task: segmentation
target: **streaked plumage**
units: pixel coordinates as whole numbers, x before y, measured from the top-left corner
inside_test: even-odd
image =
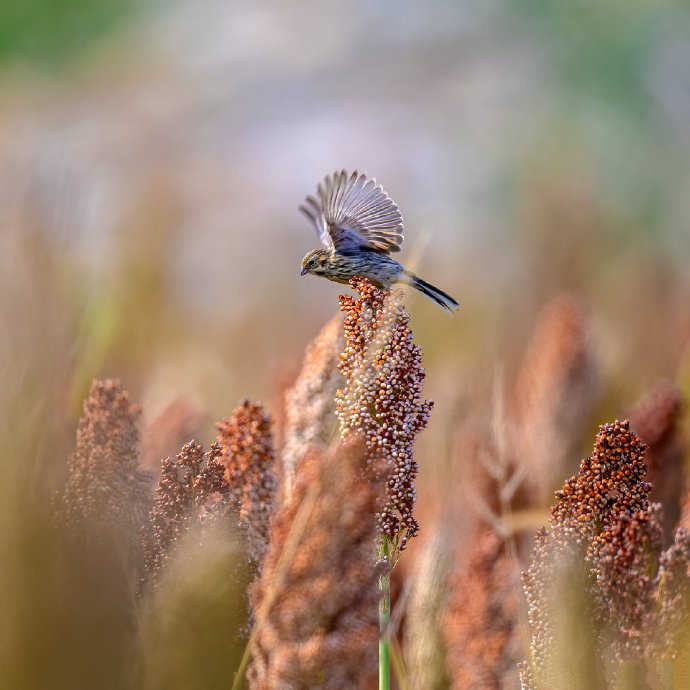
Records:
[[[400,251],[403,241],[403,219],[398,207],[375,180],[355,171],[350,175],[344,169],[327,177],[317,187],[317,198],[308,195],[300,209],[311,221],[325,248],[310,251],[302,260],[302,274],[311,273],[346,285],[353,276],[365,277],[378,286],[388,289],[395,283],[403,283],[413,287],[450,313],[460,305],[446,293],[417,277],[388,255],[392,252]]]

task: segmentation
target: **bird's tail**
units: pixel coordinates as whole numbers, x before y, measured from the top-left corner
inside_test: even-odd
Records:
[[[453,311],[459,308],[459,303],[449,295],[438,288],[423,280],[410,272],[406,271],[400,276],[400,280],[413,287],[429,299],[437,304],[448,313],[453,314]]]

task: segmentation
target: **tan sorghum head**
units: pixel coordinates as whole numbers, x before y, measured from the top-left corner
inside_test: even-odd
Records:
[[[79,527],[94,536],[106,532],[125,538],[135,550],[138,545],[139,533],[145,521],[152,497],[152,477],[138,468],[138,426],[140,418],[140,409],[131,402],[121,383],[115,380],[94,380],[89,395],[83,404],[83,414],[77,426],[77,449],[68,462],[68,476],[59,511],[67,527]]]
[[[375,563],[376,523],[375,512],[380,499],[376,485],[362,477],[362,448],[349,444],[330,454],[310,453],[299,466],[293,494],[277,511],[272,523],[272,537],[260,578],[252,588],[251,598],[256,617],[253,659],[249,674],[253,690],[324,688],[333,690],[367,688],[376,671],[378,627],[377,606],[379,596],[377,584],[381,566]]]
[[[409,323],[409,316],[402,303],[400,293],[381,290],[362,278],[353,278],[350,285],[359,293],[359,300],[349,296],[340,296],[341,309],[345,312],[345,348],[341,357],[340,367],[345,380],[336,397],[337,410],[342,438],[346,440],[354,436],[363,439],[371,470],[387,475],[387,495],[379,517],[381,532],[389,537],[400,551],[404,549],[409,539],[417,534],[419,527],[414,515],[416,492],[414,481],[418,470],[413,451],[416,436],[426,427],[433,402],[423,399],[422,390],[425,373],[421,365],[421,350],[413,341]]]
[[[585,319],[580,304],[569,295],[561,295],[552,300],[540,314],[515,382],[512,404],[515,462],[530,468],[525,477],[525,486],[538,502],[549,501],[553,490],[573,469],[569,464],[574,445],[579,441],[590,412],[598,396],[593,358],[588,342]]]
[[[247,531],[249,555],[256,566],[260,566],[269,539],[269,519],[273,511],[277,485],[275,470],[275,452],[270,418],[261,404],[244,399],[228,418],[218,422],[218,442],[222,449],[221,459],[225,466],[225,478],[232,494],[240,505],[240,523]]]
[[[456,574],[451,583],[450,599],[443,619],[444,635],[447,651],[447,666],[451,687],[455,690],[501,690],[510,671],[514,671],[514,650],[517,620],[517,605],[512,564],[505,540],[488,527],[482,527],[476,535],[469,552],[459,554]]]
[[[285,418],[283,450],[281,456],[287,492],[293,484],[295,469],[310,449],[322,450],[326,448],[333,435],[337,422],[335,414],[335,395],[343,380],[338,369],[339,358],[344,346],[344,338],[341,318],[337,316],[327,323],[307,349],[301,371],[295,382],[285,393]]]

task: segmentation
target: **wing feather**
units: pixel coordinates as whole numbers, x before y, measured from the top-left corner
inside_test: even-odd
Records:
[[[312,223],[325,248],[345,253],[362,249],[370,249],[386,254],[400,250],[403,240],[403,221],[399,208],[375,180],[355,171],[351,175],[342,169],[325,178],[317,187],[316,197],[308,196],[300,209]]]

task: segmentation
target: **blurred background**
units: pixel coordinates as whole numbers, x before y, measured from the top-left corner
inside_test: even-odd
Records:
[[[460,314],[451,319],[414,293],[408,297],[415,336],[426,354],[428,396],[440,402],[423,441],[422,465],[447,443],[458,408],[516,367],[540,309],[564,291],[581,304],[602,380],[600,403],[590,423],[621,414],[661,376],[690,389],[690,232],[690,12],[683,1],[549,3],[543,0],[432,2],[424,6],[355,2],[327,8],[316,2],[278,2],[69,0],[61,3],[34,0],[0,5],[0,365],[2,373],[3,442],[38,473],[62,470],[82,401],[93,377],[118,376],[150,419],[176,397],[191,400],[205,415],[206,431],[243,396],[263,400],[279,418],[282,391],[298,370],[305,345],[337,310],[338,285],[298,275],[300,258],[318,242],[296,207],[324,175],[340,168],[364,170],[377,177],[404,212],[407,242],[402,258],[462,302]]]
[[[114,375],[151,407],[178,393],[199,396],[217,417],[241,396],[270,400],[279,378],[298,364],[305,343],[337,308],[338,286],[298,276],[299,260],[317,241],[296,207],[324,175],[339,168],[364,170],[377,177],[403,210],[407,231],[406,259],[416,256],[421,274],[460,299],[464,309],[451,320],[413,294],[408,297],[416,335],[426,354],[431,398],[444,387],[460,386],[459,370],[510,358],[538,308],[564,289],[577,295],[594,318],[612,380],[632,395],[658,374],[675,377],[690,330],[688,272],[690,200],[690,14],[684,2],[546,2],[542,0],[433,2],[423,6],[354,2],[327,8],[317,2],[276,2],[72,0],[5,2],[0,9],[0,204],[3,313],[1,350],[4,392],[38,402],[52,385],[74,414],[92,376]]]
[[[323,176],[339,168],[363,170],[376,177],[400,206],[407,225],[403,261],[462,302],[454,319],[414,293],[406,297],[428,372],[425,394],[438,402],[419,447],[421,511],[443,485],[442,460],[457,452],[457,428],[515,378],[541,310],[564,293],[581,312],[582,333],[595,373],[583,428],[569,466],[589,449],[598,423],[623,415],[661,378],[670,379],[688,397],[690,384],[690,11],[684,0],[576,0],[567,4],[542,0],[435,0],[421,4],[393,2],[229,2],[225,0],[11,0],[0,3],[0,442],[3,475],[0,547],[12,546],[13,529],[26,513],[13,499],[45,504],[63,479],[82,402],[94,377],[118,377],[142,407],[145,426],[175,399],[206,444],[214,437],[213,420],[228,414],[242,396],[263,401],[280,423],[283,392],[299,370],[305,346],[335,313],[341,286],[299,274],[300,260],[318,241],[296,208]],[[31,530],[21,537],[31,571]],[[154,448],[144,458],[152,467],[165,449]]]

